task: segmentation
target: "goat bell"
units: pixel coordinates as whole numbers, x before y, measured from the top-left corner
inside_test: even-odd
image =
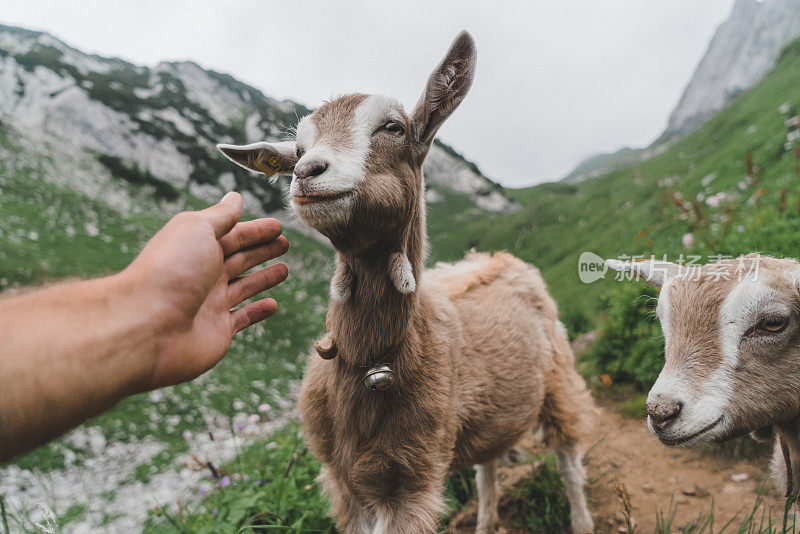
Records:
[[[370,368],[365,375],[363,381],[366,388],[371,391],[384,391],[390,388],[393,383],[394,377],[394,373],[388,364],[379,364]]]

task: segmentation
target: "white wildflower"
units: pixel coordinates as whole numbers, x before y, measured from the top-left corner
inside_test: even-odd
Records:
[[[36,527],[44,534],[54,534],[58,528],[58,524],[54,513],[45,505],[39,502],[38,505],[43,514],[43,521],[40,523],[36,523]]]

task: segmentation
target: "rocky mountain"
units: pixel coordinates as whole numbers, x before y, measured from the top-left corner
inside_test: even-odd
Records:
[[[206,201],[215,201],[227,190],[234,188],[242,192],[249,210],[259,214],[276,212],[282,207],[281,183],[275,184],[229,164],[213,147],[220,142],[238,143],[282,139],[309,109],[290,100],[278,101],[228,75],[205,69],[192,62],[163,62],[151,68],[116,59],[86,54],[45,33],[0,25],[0,123],[14,130],[16,139],[47,152],[52,163],[41,168],[48,180],[80,189],[84,193],[111,195],[121,207],[136,207],[131,195],[154,196],[163,206],[183,202],[187,195]],[[482,175],[476,166],[442,143],[435,144],[425,168],[429,185],[445,188],[470,197],[475,204],[489,211],[509,211],[515,207],[499,186]]]
[[[728,19],[718,27],[703,58],[698,65],[679,102],[670,115],[666,134],[670,136],[684,135],[725,107],[730,100],[743,91],[752,87],[772,69],[783,47],[800,34],[800,0],[736,0]]]

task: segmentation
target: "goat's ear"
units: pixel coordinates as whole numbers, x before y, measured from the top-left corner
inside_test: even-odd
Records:
[[[295,141],[275,143],[262,142],[240,146],[234,145],[218,144],[217,148],[229,159],[235,163],[249,170],[262,173],[269,177],[278,174],[291,174],[298,159],[296,155],[296,146]]]
[[[430,146],[437,131],[443,122],[458,106],[464,98],[472,85],[475,73],[477,57],[477,51],[475,43],[471,35],[466,31],[462,31],[456,38],[442,61],[430,77],[426,87],[412,114],[412,123],[416,140],[426,148]]]
[[[784,259],[780,261],[787,263],[783,269],[784,274],[791,282],[798,291],[800,291],[800,264],[798,264],[797,260],[791,259]]]
[[[652,285],[659,288],[663,287],[668,281],[678,275],[683,268],[681,265],[665,261],[648,260],[632,262],[613,259],[607,259],[605,262],[608,267],[615,270],[623,272],[629,272],[643,279]]]

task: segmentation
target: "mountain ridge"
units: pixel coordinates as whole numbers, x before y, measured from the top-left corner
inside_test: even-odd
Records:
[[[229,164],[214,148],[218,142],[241,143],[263,140],[283,140],[300,117],[312,111],[292,100],[276,100],[231,75],[204,68],[192,61],[163,61],[152,67],[141,66],[122,59],[86,54],[45,32],[0,25],[0,120],[34,137],[45,137],[71,143],[76,149],[92,152],[113,178],[118,172],[154,194],[176,199],[182,191],[210,203],[232,188],[241,191],[249,208],[260,215],[282,211],[285,180],[276,184]],[[485,177],[475,165],[443,143],[436,142],[425,168],[428,184],[469,196],[476,205],[488,211],[511,211],[516,207],[499,185]]]

